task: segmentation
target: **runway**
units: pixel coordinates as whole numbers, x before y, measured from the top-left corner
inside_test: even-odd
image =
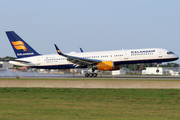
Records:
[[[58,75],[50,74],[40,75],[29,74],[25,75],[13,75],[9,76],[9,75],[0,76],[0,78],[16,78],[18,76],[20,78],[35,78],[33,79],[40,78],[48,78],[50,79],[57,78],[64,79],[62,78],[73,79],[135,79],[133,80],[142,79],[140,80],[146,79],[161,80],[180,80],[180,76],[158,76],[142,75],[144,76],[140,75],[115,75],[117,76],[109,75],[101,75],[103,76],[98,75],[97,77],[84,77],[84,75]]]
[[[84,77],[84,75],[74,75],[70,74],[65,75],[55,74],[40,74],[36,72],[1,72],[0,75],[0,87],[20,87],[35,88],[39,87],[40,88],[93,88],[114,89],[128,88],[147,89],[180,89],[180,77],[178,76],[161,76],[141,75],[115,75],[117,76],[109,75],[101,75],[103,76],[98,75],[97,77]],[[20,79],[15,79],[18,78]]]
[[[47,79],[57,79],[55,78],[64,79],[62,78],[67,79],[81,79],[79,80],[84,79],[94,79],[98,80],[98,79],[100,80],[105,79],[103,80],[110,79],[119,79],[130,80],[128,79],[133,80],[151,80],[149,79],[154,80],[180,80],[180,77],[164,76],[138,76],[134,75],[130,76],[129,75],[125,76],[118,76],[106,75],[94,77],[85,77],[81,75],[67,75],[53,76],[50,75],[46,76],[18,76],[20,78],[30,78],[37,79],[35,78],[40,79],[38,78],[44,79],[42,78]],[[17,76],[0,76],[0,78],[16,78]]]
[[[16,78],[17,76],[21,78],[61,78],[78,79],[150,79],[167,80],[180,80],[180,76],[169,76],[153,75],[103,75],[99,75],[96,77],[84,77],[84,75],[64,74],[66,75],[60,74],[56,74],[48,73],[50,74],[45,73],[31,72],[12,71],[2,71],[4,72],[0,72],[0,78]]]

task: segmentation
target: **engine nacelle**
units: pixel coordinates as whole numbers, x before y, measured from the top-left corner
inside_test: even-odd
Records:
[[[98,63],[96,67],[97,70],[119,70],[119,66],[114,66],[114,65],[113,61],[104,61],[99,63]]]

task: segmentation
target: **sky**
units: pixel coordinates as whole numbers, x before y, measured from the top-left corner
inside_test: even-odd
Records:
[[[85,51],[97,51],[127,49],[152,48],[164,48],[172,51],[180,57],[180,7],[180,0],[50,0],[0,0],[0,42],[1,40],[0,49],[0,57],[11,56],[15,57],[14,52],[4,31],[14,31],[33,48],[40,54],[56,54],[54,44],[57,44],[61,51],[65,53],[72,52],[80,52],[79,47],[81,47]],[[174,62],[180,64],[180,60]]]

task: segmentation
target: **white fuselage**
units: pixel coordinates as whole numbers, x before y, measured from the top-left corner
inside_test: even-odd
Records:
[[[173,61],[178,59],[178,56],[168,50],[159,48],[152,48],[148,49],[138,49],[124,50],[108,51],[92,52],[72,53],[67,54],[67,55],[79,57],[83,58],[99,60],[104,61],[112,61],[116,64],[115,65],[127,64],[144,63],[160,62],[164,62]],[[67,60],[67,58],[59,55],[57,54],[53,54],[51,55],[42,55],[24,58],[18,59],[16,60],[20,60],[29,62],[30,63],[26,63],[14,61],[10,61],[10,63],[16,65],[20,66],[24,66],[38,68],[57,69],[63,69],[70,68],[74,68],[75,65]]]

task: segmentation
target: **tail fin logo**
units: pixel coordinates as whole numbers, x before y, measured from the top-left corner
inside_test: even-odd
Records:
[[[12,44],[13,44],[15,49],[18,50],[28,51],[27,50],[27,49],[22,41],[15,41],[17,42],[12,42]]]

